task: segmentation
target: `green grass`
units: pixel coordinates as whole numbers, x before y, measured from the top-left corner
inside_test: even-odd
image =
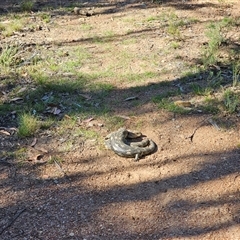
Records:
[[[220,87],[224,81],[224,80],[221,74],[222,74],[221,71],[219,71],[215,73],[212,71],[208,71],[208,75],[206,79],[206,85],[207,83],[209,87],[215,89]]]
[[[39,13],[40,18],[44,21],[42,22],[49,23],[51,20],[51,15],[48,13],[40,12],[42,13]]]
[[[193,93],[196,95],[201,96],[207,96],[213,91],[212,88],[208,87],[203,87],[198,84],[194,83],[190,85]]]
[[[203,111],[209,113],[216,114],[220,112],[226,112],[230,114],[232,114],[236,112],[238,107],[240,103],[240,95],[230,89],[227,88],[222,94],[222,97],[216,98],[210,97],[212,96],[206,96],[204,102],[204,103],[201,107]]]
[[[203,50],[202,57],[202,61],[205,67],[210,66],[208,65],[216,64],[219,60],[220,62],[219,55],[220,49],[222,44],[227,42],[228,41],[227,36],[228,29],[232,26],[234,21],[230,18],[225,18],[222,20],[217,22],[213,22],[207,26],[206,35],[208,39],[207,47]]]
[[[150,24],[153,23],[157,21],[164,27],[165,27],[167,33],[175,39],[179,41],[179,40],[183,40],[183,36],[181,34],[181,29],[185,26],[186,26],[197,23],[199,21],[195,18],[183,18],[179,17],[176,13],[169,11],[171,12],[162,12],[161,14],[154,16],[150,16],[144,20],[148,23]]]
[[[50,157],[47,163],[50,164],[55,164],[53,163],[62,164],[64,162],[63,158],[62,158],[58,156],[50,156]]]
[[[181,39],[181,31],[180,33],[179,25],[175,22],[170,22],[168,27],[167,29],[167,33],[174,37],[176,39]]]
[[[232,68],[233,76],[233,85],[235,88],[238,84],[239,86],[240,74],[240,62],[235,62],[237,63],[234,63]]]
[[[173,101],[171,99],[167,98],[162,98],[164,99],[159,100],[157,104],[157,105],[160,109],[164,109],[170,112],[181,114],[185,114],[189,112],[190,111],[182,107],[175,105]]]
[[[11,156],[18,160],[17,165],[17,167],[21,168],[22,167],[23,167],[26,162],[27,154],[27,148],[25,147],[21,147],[15,151],[11,153],[13,155]]]
[[[173,41],[170,43],[170,45],[173,49],[177,49],[181,47],[181,44],[179,42]]]
[[[81,25],[81,29],[84,31],[89,31],[93,29],[93,26],[88,23],[82,23]]]
[[[73,47],[68,51],[64,50],[61,46],[57,52],[52,52],[50,51],[46,53],[45,52],[46,56],[48,65],[47,66],[50,71],[55,72],[71,73],[75,73],[77,74],[83,65],[90,61],[92,57],[88,50],[82,47],[76,46],[77,47]],[[38,68],[46,67],[46,63],[41,62],[35,67]]]
[[[160,19],[160,16],[151,16],[146,19],[147,22],[151,22],[156,21]]]
[[[93,130],[89,129],[85,130],[87,129],[81,129],[83,130],[79,130],[81,131],[81,135],[86,139],[96,139],[96,141],[99,137],[99,133]]]
[[[240,102],[240,98],[239,98],[238,94],[237,94],[229,89],[228,89],[224,92],[223,97],[223,102],[226,110],[230,113],[234,113],[236,110]]]
[[[19,19],[12,19],[6,22],[6,23],[4,22],[0,23],[0,32],[3,36],[8,37],[12,36],[14,33],[15,32],[21,31],[24,27],[26,23],[26,20],[23,18]]]
[[[38,87],[37,91],[33,91],[34,94],[37,94],[37,92],[50,91],[63,92],[73,93],[77,91],[75,90],[80,90],[87,85],[87,83],[91,80],[91,76],[81,74],[81,73],[71,78],[67,77],[59,77],[57,76],[53,77],[49,77],[46,73],[42,72],[38,71],[40,72],[31,72],[31,74],[30,75],[33,81]]]
[[[142,73],[138,74],[134,73],[125,73],[120,76],[119,76],[122,81],[131,82],[143,82],[152,78],[154,78],[159,77],[159,73],[158,72],[154,72],[149,71]]]
[[[219,113],[220,109],[219,108],[219,101],[216,99],[212,98],[208,96],[206,97],[205,98],[203,104],[200,108],[204,113],[216,114]]]
[[[25,114],[20,115],[19,119],[18,136],[21,137],[28,137],[34,135],[36,132],[40,127],[38,119],[30,114],[24,113]]]
[[[91,30],[96,27],[86,22],[76,27],[83,36],[84,41],[79,43],[73,42],[66,44],[62,42],[49,47],[45,45],[32,46],[23,51],[22,47],[11,44],[4,46],[0,52],[0,61],[1,75],[11,71],[14,75],[12,81],[8,83],[3,81],[1,86],[7,92],[6,96],[7,100],[1,99],[0,111],[7,115],[11,111],[17,111],[19,123],[19,137],[33,136],[40,129],[47,129],[55,123],[59,128],[58,133],[64,135],[70,129],[74,129],[76,136],[97,139],[96,131],[92,128],[85,132],[84,127],[75,130],[78,119],[82,119],[93,116],[104,121],[104,125],[113,129],[123,126],[125,120],[120,117],[113,116],[112,108],[119,103],[119,98],[123,100],[130,96],[140,96],[145,92],[153,94],[159,90],[164,93],[153,97],[152,102],[162,109],[176,113],[190,113],[185,109],[173,103],[181,94],[184,98],[194,96],[203,103],[201,107],[204,113],[218,113],[222,111],[235,114],[238,109],[239,99],[232,89],[221,94],[221,99],[214,99],[215,92],[221,91],[221,87],[227,80],[223,77],[227,70],[221,67],[221,71],[214,71],[211,65],[220,61],[219,54],[228,41],[226,34],[230,27],[239,26],[237,20],[230,18],[225,18],[219,22],[214,22],[207,27],[206,35],[208,39],[205,49],[200,57],[206,68],[186,59],[185,45],[182,34],[188,26],[199,21],[193,18],[183,18],[172,12],[165,11],[155,16],[149,16],[143,21],[144,25],[143,29],[147,26],[160,28],[167,40],[163,45],[154,43],[153,48],[149,43],[150,52],[147,45],[141,45],[142,37],[134,33],[139,30],[138,25],[140,20],[123,18],[124,26],[125,31],[120,38],[118,32],[99,29],[95,36]],[[27,17],[16,13],[17,18],[10,14],[8,24],[0,23],[0,30],[2,35],[9,36],[15,31],[22,31]],[[237,62],[238,56],[236,52],[234,60],[230,64],[233,68],[232,85],[238,87],[240,70]],[[51,19],[51,13],[45,12],[40,12],[36,14],[41,23],[50,23]],[[56,106],[62,111],[61,116],[46,114],[46,109],[52,106]],[[8,103],[9,99],[21,96],[24,100],[22,104]],[[25,61],[35,51],[38,55],[26,65],[20,65],[21,61]],[[143,102],[141,96],[139,99],[130,103],[131,107],[140,106]],[[175,78],[178,78],[182,88],[188,92],[177,90]],[[120,88],[121,96],[117,95],[116,99],[112,98],[113,93],[118,91],[117,86]],[[174,70],[175,62],[174,57],[183,63]],[[27,87],[26,92],[18,93],[23,85]],[[71,149],[72,143],[70,140],[66,145],[66,149]],[[126,110],[126,115],[135,114]],[[64,115],[69,115],[71,119],[65,119]],[[89,99],[84,97],[84,94],[91,96]],[[155,84],[147,85],[148,81]],[[148,34],[147,30],[143,35]]]
[[[21,4],[20,5],[21,10],[24,11],[28,12],[32,11],[34,5],[34,1],[32,0],[22,0]]]
[[[110,83],[106,83],[98,82],[100,83],[95,83],[91,84],[90,89],[94,91],[99,92],[102,94],[104,93],[108,93],[114,89],[114,85]]]
[[[204,66],[209,66],[210,64],[214,64],[218,61],[217,56],[218,58],[218,51],[221,44],[224,40],[224,38],[221,33],[219,25],[212,24],[208,27],[208,31],[206,33],[207,38],[208,36],[209,42],[208,40],[208,45],[206,49],[203,54],[203,62]]]
[[[73,128],[74,130],[74,131],[69,141],[67,141],[64,145],[66,151],[66,149],[70,150],[73,145],[74,138],[78,137],[82,137],[85,139],[98,139],[99,137],[99,133],[93,129],[89,128],[87,129],[83,127],[80,127],[76,128],[76,124],[79,120],[79,115],[74,116],[74,114],[72,114],[70,118],[63,118],[62,121],[61,121],[57,123],[58,133],[61,136],[66,136],[66,132],[71,132]],[[87,116],[83,114],[81,115],[80,115],[82,120],[90,118],[88,114]]]
[[[166,91],[163,93],[153,97],[152,100],[155,104],[156,103],[160,102],[164,99],[180,95],[181,93],[178,91]]]
[[[15,46],[5,46],[2,50],[0,54],[0,65],[2,68],[2,69],[7,67],[11,67],[17,65],[18,63],[16,59],[16,56],[19,50],[19,48]]]
[[[106,42],[104,37],[102,36],[97,35],[93,35],[92,37],[91,35],[91,39],[93,43],[104,44]]]
[[[189,110],[179,106],[175,104],[171,97],[177,96],[181,94],[179,91],[170,91],[153,97],[152,100],[160,109],[164,109],[170,112],[181,114],[184,114],[189,112]]]
[[[126,121],[122,118],[118,116],[113,115],[108,113],[105,113],[103,117],[104,121],[108,127],[109,129],[113,130],[117,130],[119,128],[124,126],[124,121]]]
[[[137,39],[132,37],[132,38],[123,39],[122,42],[123,45],[127,45],[136,44],[137,43]]]
[[[61,46],[58,47],[57,50],[50,50],[46,51],[45,49],[40,46],[37,46],[35,51],[38,53],[31,61],[28,65],[24,66],[30,75],[39,75],[39,81],[41,82],[46,77],[41,77],[40,75],[50,75],[51,72],[56,77],[56,73],[64,75],[64,73],[67,77],[67,74],[78,75],[82,66],[90,61],[92,57],[88,50],[84,48],[79,46],[75,46],[70,48],[65,48]]]

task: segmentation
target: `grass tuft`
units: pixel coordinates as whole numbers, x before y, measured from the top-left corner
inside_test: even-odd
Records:
[[[16,64],[15,59],[15,57],[18,51],[18,48],[16,47],[10,46],[6,46],[6,47],[2,49],[0,56],[0,66],[7,67],[8,67],[12,66]]]
[[[29,12],[33,10],[34,2],[33,0],[23,0],[20,5],[20,7],[22,11]]]
[[[239,84],[240,72],[240,62],[238,62],[234,64],[233,67],[233,87],[235,87]]]
[[[25,23],[24,19],[12,19],[14,20],[10,20],[5,23],[6,22],[0,23],[0,32],[4,37],[8,37],[13,35],[14,33],[15,32],[22,31],[22,30],[24,27]]]
[[[239,104],[239,96],[235,93],[229,89],[228,89],[224,92],[223,97],[223,99],[224,105],[226,109],[229,113],[234,113],[236,110]]]
[[[225,18],[219,22],[212,23],[208,25],[206,33],[205,33],[208,38],[208,41],[207,48],[203,51],[202,58],[203,65],[206,67],[210,65],[216,64],[219,60],[218,58],[221,45],[227,42],[227,36],[226,38],[227,33],[227,29],[233,25],[233,20],[230,18]]]
[[[39,129],[40,125],[36,117],[33,116],[29,114],[25,113],[21,115],[19,119],[19,124],[18,133],[19,137],[27,137],[31,136]]]

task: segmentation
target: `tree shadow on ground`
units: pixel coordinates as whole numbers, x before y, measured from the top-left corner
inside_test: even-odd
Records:
[[[155,239],[159,238],[166,239],[177,237],[188,237],[199,236],[219,230],[224,230],[238,225],[240,221],[240,207],[239,192],[236,188],[239,184],[240,159],[239,150],[231,152],[216,152],[205,156],[205,162],[196,170],[166,178],[160,178],[135,184],[127,183],[121,186],[115,186],[99,189],[92,189],[84,186],[84,180],[96,177],[94,173],[81,172],[63,177],[45,180],[35,178],[30,181],[26,182],[29,178],[19,173],[16,179],[8,179],[0,184],[7,191],[15,191],[19,196],[16,204],[3,207],[0,212],[2,223],[0,231],[3,239],[16,239],[20,237],[31,237],[24,234],[25,229],[32,228],[31,236],[37,233],[37,237],[57,236],[57,229],[63,226],[67,235],[68,229],[76,233],[74,237],[81,239],[85,237],[110,239],[114,238],[119,239]],[[215,181],[216,186],[221,186],[221,180],[229,177],[231,186],[221,194],[213,192],[211,196],[205,197],[206,191],[201,191],[203,185],[209,182],[211,190]],[[20,221],[12,222],[12,226],[5,230],[4,229],[17,213],[24,210],[18,219],[25,218],[24,224],[18,225]],[[221,219],[216,219],[215,224],[209,225],[208,220],[221,211]],[[191,194],[192,189],[198,189],[199,197],[193,201]],[[44,232],[45,224],[56,225],[50,232]],[[111,165],[110,167],[100,174],[107,176],[112,173]],[[177,161],[187,161],[185,159],[199,156],[183,156]],[[149,199],[154,199],[154,206],[146,207]],[[142,232],[134,231],[134,225],[139,225]],[[123,175],[132,170],[131,166],[123,170]],[[62,223],[54,216],[61,212]],[[177,159],[169,159],[164,165],[170,164]],[[140,170],[145,168],[148,164],[139,165]],[[160,172],[162,166],[158,161]],[[5,184],[12,181],[10,185]],[[33,199],[30,194],[35,195]],[[114,169],[121,172],[121,169]],[[108,234],[104,235],[106,230]]]
[[[238,226],[240,220],[239,211],[239,191],[218,195],[213,193],[212,197],[205,199],[201,190],[201,185],[230,177],[232,186],[237,186],[239,179],[239,161],[240,157],[239,151],[227,152],[205,153],[205,163],[201,165],[196,165],[196,169],[186,173],[166,178],[158,178],[140,183],[120,185],[101,189],[89,189],[84,185],[84,181],[108,175],[112,173],[111,165],[108,169],[89,172],[81,171],[76,174],[70,174],[66,176],[44,180],[37,177],[39,169],[43,164],[37,164],[22,171],[14,166],[4,166],[0,165],[2,178],[1,183],[2,191],[6,194],[13,192],[18,196],[16,204],[6,204],[0,211],[2,222],[0,231],[3,239],[19,239],[19,237],[30,237],[23,232],[32,229],[31,236],[44,237],[52,235],[56,237],[58,226],[63,225],[66,232],[68,228],[75,232],[80,228],[92,233],[76,233],[75,237],[80,239],[85,237],[110,239],[114,238],[119,239],[145,239],[201,236],[205,234],[226,229],[231,227]],[[199,157],[195,155],[182,155],[177,158],[170,158],[164,161],[160,160],[155,163],[160,172],[163,166],[168,166],[176,162],[181,162]],[[221,221],[217,219],[214,225],[206,225],[198,219],[200,214],[206,223],[217,209],[224,208]],[[185,198],[179,193],[192,188],[199,188],[200,199],[193,202],[191,195]],[[150,219],[158,213],[160,217],[150,220],[146,220],[146,214],[142,214],[142,217],[135,213],[130,217],[127,209],[134,206],[135,211],[143,211],[140,203],[144,205],[144,211],[149,211],[147,215]],[[141,234],[125,227],[123,232],[117,226],[111,225],[111,223],[131,226],[140,225],[144,230]],[[166,90],[166,88],[159,90],[163,86],[159,85],[159,89],[154,86],[140,88],[140,96],[149,91],[155,94]],[[117,101],[124,101],[122,97],[123,91],[131,95],[136,89],[116,90],[110,93],[114,95]],[[133,103],[127,103],[118,108],[118,112],[131,112],[135,108]],[[114,168],[114,172],[125,174],[131,171],[131,167],[123,169]],[[55,228],[46,233],[43,225],[55,224]],[[156,204],[149,209],[145,205],[150,200],[156,198]],[[84,159],[85,164],[90,164],[100,159]],[[56,216],[61,212],[61,218],[65,219],[64,223],[59,223]],[[150,164],[144,163],[137,167],[143,169]],[[125,215],[119,215],[119,209],[113,206],[119,206]],[[106,229],[111,229],[110,233],[104,237]],[[108,104],[107,99],[103,99],[101,104]],[[19,225],[21,218],[25,219],[24,224]],[[90,93],[98,97],[98,92]],[[230,206],[227,214],[225,207]],[[149,229],[142,227],[143,222]],[[12,222],[16,215],[18,220]],[[164,202],[164,198],[172,200]],[[34,222],[39,223],[38,227]],[[60,194],[61,199],[57,198]],[[96,218],[98,223],[96,226]]]
[[[157,238],[168,239],[176,237],[189,237],[198,236],[230,228],[238,225],[240,221],[239,210],[240,206],[239,193],[234,187],[227,189],[232,192],[220,195],[214,194],[206,199],[202,195],[206,194],[200,190],[202,185],[230,177],[231,186],[237,186],[239,179],[239,165],[240,158],[239,151],[227,152],[205,153],[204,164],[198,165],[196,161],[195,170],[166,178],[157,178],[139,183],[114,186],[100,189],[91,189],[84,185],[84,181],[110,175],[113,171],[110,165],[108,169],[88,172],[83,171],[65,176],[43,180],[37,177],[39,168],[45,164],[37,164],[29,168],[22,170],[13,166],[4,166],[0,165],[2,178],[1,183],[2,191],[6,194],[13,192],[18,196],[16,204],[6,204],[0,210],[2,222],[0,232],[3,239],[17,239],[30,236],[23,233],[28,229],[32,229],[30,235],[35,237],[49,239],[45,236],[56,236],[59,226],[63,226],[67,235],[68,228],[74,232],[77,239],[87,238],[96,239],[100,238],[109,239],[151,239]],[[80,104],[82,106],[87,103],[87,106],[71,110],[74,114],[85,112],[101,115],[100,109],[107,108],[112,112],[123,114],[133,113],[138,116],[142,114],[136,110],[136,103],[125,101],[123,96],[131,96],[137,93],[139,98],[139,105],[142,109],[153,97],[162,94],[170,89],[177,94],[171,97],[178,97],[176,89],[182,83],[186,84],[188,80],[184,79],[184,81],[178,80],[171,82],[171,86],[161,83],[148,86],[135,87],[127,89],[116,89],[106,93],[99,91],[86,92],[83,88],[72,94],[71,98],[75,99],[79,93],[91,95],[94,100],[91,104],[84,98]],[[177,158],[170,158],[164,161],[160,160],[155,163],[160,172],[163,166],[168,166],[176,162],[181,162],[200,157],[197,155],[182,155]],[[61,96],[71,85],[63,88],[53,82],[50,91],[54,92],[51,96]],[[212,214],[223,208],[222,220],[217,219],[215,224],[206,225]],[[47,93],[36,88],[31,94],[40,101]],[[191,200],[191,188],[199,188],[200,195],[198,200]],[[131,171],[131,167],[123,169],[115,167],[114,171],[124,175]],[[43,225],[56,225],[49,232],[45,232]],[[155,205],[148,208],[145,204],[151,199],[155,199]],[[89,158],[84,160],[87,165],[100,159]],[[137,167],[143,170],[149,163],[143,163]],[[61,211],[61,218],[65,220],[61,223],[56,217]],[[140,226],[142,233],[133,230],[136,225]],[[189,197],[183,197],[182,191],[189,192]],[[128,208],[134,208],[132,215],[128,213]],[[147,211],[140,216],[138,211]],[[49,90],[49,86],[41,86],[41,87]],[[108,101],[114,97],[116,102]],[[225,213],[227,205],[230,212]],[[198,221],[201,215],[204,221]],[[19,224],[24,217],[24,224]],[[146,107],[145,114],[150,110]],[[125,228],[126,224],[133,227]],[[160,217],[155,218],[157,212]],[[104,236],[107,230],[109,235]],[[146,102],[141,102],[143,97]],[[125,215],[119,215],[120,211]],[[150,224],[147,216],[151,219]]]
[[[10,106],[8,102],[1,105],[2,110],[10,110],[15,111],[20,108],[30,112],[37,108],[39,104],[43,104],[45,108],[36,112],[35,115],[46,113],[46,108],[52,104],[62,108],[62,114],[75,114],[84,113],[102,116],[108,112],[126,113],[127,114],[131,113],[137,116],[144,113],[139,111],[138,106],[144,109],[144,105],[154,102],[157,104],[163,99],[171,99],[172,101],[181,100],[189,100],[196,95],[204,95],[205,89],[210,89],[212,94],[217,93],[233,84],[232,65],[219,65],[218,68],[210,67],[197,73],[192,73],[184,77],[158,82],[150,82],[144,85],[144,81],[136,86],[123,88],[109,87],[107,83],[95,83],[95,79],[90,76],[84,75],[79,76],[72,74],[70,78],[65,76],[59,75],[46,77],[50,79],[36,85],[39,80],[33,78],[33,84],[29,82],[29,89],[25,92],[20,92],[13,97],[16,98],[22,100],[21,102],[14,101],[10,99]],[[2,89],[6,91],[11,95],[11,92],[16,92],[15,88],[26,87],[25,81],[21,82],[17,76],[17,85],[12,80],[11,85],[6,85],[2,84]],[[141,74],[133,74],[130,81],[134,81],[134,77],[138,82],[140,78],[145,78],[145,73]],[[147,73],[153,74],[154,78],[163,75],[157,72]],[[196,108],[189,113],[199,113]],[[2,120],[6,119],[2,115]],[[147,113],[147,107],[144,112]]]
[[[222,7],[221,3],[217,4],[209,3],[199,4],[194,4],[190,1],[174,0],[150,1],[143,3],[140,1],[134,1],[134,2],[130,0],[113,3],[108,1],[104,2],[100,2],[96,0],[90,1],[84,1],[86,0],[78,1],[61,1],[63,0],[55,1],[44,1],[38,0],[40,1],[35,1],[31,11],[53,11],[57,14],[62,15],[68,15],[71,11],[71,15],[73,7],[81,7],[84,11],[84,9],[89,7],[108,8],[102,11],[101,10],[101,14],[106,14],[119,12],[126,11],[126,8],[142,9],[149,8],[153,8],[164,5],[165,6],[173,7],[177,9],[188,10],[196,10],[202,8],[206,8],[210,7],[215,8]],[[0,7],[0,15],[4,15],[10,13],[14,13],[27,12],[21,8],[21,5],[19,1],[11,0],[9,1],[4,1]],[[72,10],[69,12],[62,10],[65,8]]]
[[[49,119],[54,119],[53,128],[67,116],[79,118],[80,122],[92,117],[100,119],[112,118],[112,122],[117,124],[113,128],[118,128],[120,123],[124,124],[123,118],[130,119],[132,115],[138,118],[145,114],[164,109],[171,111],[173,116],[184,114],[188,116],[203,116],[207,114],[216,114],[216,121],[225,127],[233,127],[235,123],[229,118],[225,119],[225,115],[219,116],[217,114],[224,105],[227,111],[227,106],[221,98],[217,101],[214,97],[215,100],[196,104],[186,111],[184,107],[175,105],[175,102],[180,101],[191,102],[194,97],[200,93],[204,95],[206,90],[208,93],[210,88],[212,97],[220,91],[224,92],[224,89],[232,85],[232,79],[231,66],[222,66],[223,70],[209,69],[181,78],[166,81],[144,84],[137,86],[122,88],[108,88],[108,85],[101,84],[98,86],[91,77],[83,76],[71,76],[71,78],[64,76],[56,76],[38,85],[30,83],[26,85],[25,79],[22,84],[17,76],[17,83],[11,82],[11,86],[7,86],[1,85],[3,91],[7,90],[9,95],[22,87],[27,90],[24,92],[19,91],[19,94],[13,95],[16,100],[20,99],[21,102],[9,100],[5,103],[0,105],[0,125],[2,129],[7,128],[19,128],[19,117],[18,113],[24,109],[25,112],[32,114],[43,122]],[[9,152],[13,152],[25,144],[19,144],[21,140],[16,135],[6,136],[1,137],[2,144],[1,149],[3,153]],[[134,76],[141,79],[141,74]],[[238,111],[238,105],[234,110]],[[7,140],[11,139],[10,144]],[[36,78],[33,82],[37,82]]]
[[[128,176],[132,169],[132,165],[123,169],[119,167],[112,167],[111,163],[106,164],[106,168],[82,170],[78,172],[44,180],[39,175],[40,168],[47,164],[36,164],[30,167],[0,164],[1,170],[1,191],[5,194],[13,194],[9,203],[5,202],[0,210],[1,221],[0,226],[1,239],[15,239],[24,238],[47,239],[61,237],[65,239],[70,238],[69,229],[75,232],[75,239],[150,239],[199,236],[216,231],[236,226],[240,223],[239,208],[239,165],[239,150],[226,152],[201,153],[204,163],[200,165],[196,162],[193,169],[184,173],[167,177],[159,177],[138,183],[128,183],[103,186],[102,189],[84,185],[84,181],[98,181],[98,177],[106,176],[111,178],[113,171]],[[93,89],[84,83],[94,79],[76,76],[69,78],[60,75],[55,77],[47,76],[52,82],[31,86],[28,92],[17,96],[24,98],[21,104],[13,102],[9,105],[11,112],[23,107],[30,111],[34,110],[39,102],[45,104],[45,108],[37,112],[37,116],[44,119],[48,105],[53,104],[61,109],[63,114],[71,114],[76,115],[80,114],[102,116],[107,112],[113,115],[123,114],[140,116],[151,111],[148,105],[154,98],[160,102],[165,98],[175,100],[181,99],[190,100],[193,90],[190,86],[196,82],[203,89],[214,83],[214,91],[232,84],[232,73],[226,75],[225,70],[230,71],[232,66],[220,66],[220,70],[213,66],[207,70],[179,79],[173,79],[167,82],[144,84],[140,86],[120,89]],[[199,153],[195,155],[182,155],[177,158],[170,158],[166,160],[158,159],[152,164],[161,173],[163,166],[173,166],[175,162],[183,162],[200,157]],[[228,192],[221,194],[217,193],[217,188],[225,178],[229,178],[229,185]],[[207,225],[208,221],[219,208],[223,208],[221,215],[222,219],[217,219],[215,224]],[[210,188],[212,195],[206,199],[201,187],[206,183],[218,185]],[[82,165],[99,161],[101,157],[97,158],[84,158]],[[191,189],[198,189],[199,199],[192,200]],[[140,163],[135,169],[144,169],[149,163]],[[49,98],[57,99],[56,102],[43,102]],[[154,199],[154,205],[148,207],[148,201]],[[59,232],[63,226],[65,236],[60,236]],[[138,98],[126,102],[125,99],[133,96]],[[203,112],[190,112],[188,116],[195,113],[203,116]],[[8,119],[4,118],[1,124],[9,124]],[[16,87],[13,83],[7,90],[11,91]],[[45,229],[46,225],[52,226],[48,233]],[[141,232],[133,229],[140,224]],[[54,80],[65,79],[64,83]],[[83,85],[79,84],[79,80],[83,80]],[[12,149],[18,148],[18,143]],[[207,76],[211,76],[207,82]],[[22,84],[26,87],[26,81]],[[75,102],[80,106],[74,106]],[[158,217],[153,214],[157,212]],[[202,218],[203,222],[198,220]]]

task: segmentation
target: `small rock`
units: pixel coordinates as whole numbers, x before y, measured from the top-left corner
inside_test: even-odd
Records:
[[[73,10],[76,15],[79,15],[81,10],[81,9],[77,7],[76,6]]]
[[[91,127],[95,126],[95,124],[91,122],[90,123],[89,122],[87,126],[89,127]]]

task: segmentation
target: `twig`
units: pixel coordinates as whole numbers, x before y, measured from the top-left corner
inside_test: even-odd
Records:
[[[31,57],[30,57],[26,60],[18,65],[18,67],[32,63],[30,61],[30,60],[35,57],[38,53],[36,52],[34,52]]]
[[[54,159],[55,166],[56,166],[58,170],[64,174],[64,176],[66,176],[66,172],[64,171],[62,167],[58,162],[58,161]]]
[[[130,117],[123,115],[116,115],[117,117],[127,120],[131,119],[130,118]]]
[[[220,129],[218,125],[210,118],[209,120],[208,118],[208,122],[219,131]]]
[[[0,166],[2,163],[2,165],[10,167],[13,165],[7,161],[6,162],[7,157],[3,157],[5,158],[0,159]]]
[[[16,173],[16,167],[15,169],[14,164],[10,163],[11,162],[6,161],[7,157],[3,157],[5,158],[0,159],[0,165],[6,166],[9,167],[9,171],[8,169],[9,173],[8,176],[11,177],[15,177]]]
[[[193,138],[197,130],[201,127],[202,127],[204,122],[209,121],[210,118],[211,120],[212,116],[211,116],[207,118],[206,118],[200,122],[198,126],[197,126],[193,132],[193,134],[191,136],[187,137],[186,138],[187,140],[189,137],[192,143],[193,139]]]
[[[126,101],[137,100],[139,98],[136,96],[132,96],[134,97],[129,97],[123,100]]]
[[[12,166],[12,164],[4,160],[0,159],[0,165],[2,165],[10,167]]]
[[[2,235],[4,231],[12,225],[17,219],[26,209],[27,208],[24,208],[17,213],[15,215],[11,221],[4,227],[3,228],[0,232],[0,235]]]

